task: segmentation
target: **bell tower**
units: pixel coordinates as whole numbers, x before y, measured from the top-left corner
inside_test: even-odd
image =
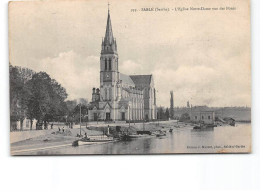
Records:
[[[101,48],[100,65],[100,82],[101,100],[104,101],[111,101],[116,99],[118,97],[116,96],[117,90],[116,85],[119,79],[118,63],[118,59],[117,46],[116,40],[113,36],[112,27],[110,16],[110,11],[108,7],[108,14],[106,28],[105,36],[102,40]]]

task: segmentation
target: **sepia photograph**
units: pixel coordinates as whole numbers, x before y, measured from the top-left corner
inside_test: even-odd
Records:
[[[250,0],[214,0],[210,1],[198,0],[189,1],[169,0],[136,1],[130,0],[121,1],[117,0],[80,0],[76,1],[10,1],[8,7],[10,123],[10,154],[14,156],[24,155],[37,156],[64,155],[128,155],[173,154],[199,154],[252,153],[251,113],[251,61]]]

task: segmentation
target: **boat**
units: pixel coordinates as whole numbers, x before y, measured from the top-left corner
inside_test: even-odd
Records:
[[[120,136],[119,140],[124,141],[130,141],[131,139],[129,135],[127,134],[123,134],[125,135]]]
[[[166,136],[166,133],[159,133],[161,134],[156,134],[156,137],[159,137]]]
[[[110,138],[96,139],[92,139],[80,140],[78,141],[87,142],[101,142],[114,141],[114,138],[112,137],[108,137]]]
[[[103,143],[114,142],[119,140],[112,137],[104,136],[92,136],[90,137],[85,137],[75,141],[72,144],[72,146],[87,145],[96,144]]]
[[[202,128],[199,126],[194,126],[193,129],[198,130]]]
[[[79,146],[82,145],[90,145],[97,144],[108,143],[117,141],[119,140],[114,139],[116,140],[94,140],[84,141],[78,140],[78,144]]]
[[[132,134],[128,135],[129,137],[130,138],[139,138],[148,137],[152,135],[144,134]]]
[[[166,132],[165,131],[161,131],[160,129],[159,133],[156,134],[156,137],[159,137],[166,136]]]
[[[173,129],[170,129],[169,132],[172,133]]]
[[[130,133],[129,138],[139,138],[143,136],[141,135],[135,134],[131,134]]]
[[[213,130],[214,129],[214,125],[210,125],[202,124],[201,125],[197,125],[192,128],[195,130]]]
[[[129,141],[133,139],[148,137],[152,136],[152,134],[150,131],[151,134],[137,134],[139,133],[135,134],[124,133],[118,137],[118,140],[125,141]]]
[[[136,131],[137,134],[141,134],[144,135],[142,134],[150,135],[153,133],[151,131],[147,131],[143,130],[144,131]]]

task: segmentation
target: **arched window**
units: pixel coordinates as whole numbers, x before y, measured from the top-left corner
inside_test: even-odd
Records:
[[[105,72],[107,69],[107,59],[105,59]]]
[[[105,97],[104,97],[106,101],[107,99],[107,89],[105,87],[104,91],[105,93]]]
[[[109,70],[111,70],[111,58],[109,58]]]

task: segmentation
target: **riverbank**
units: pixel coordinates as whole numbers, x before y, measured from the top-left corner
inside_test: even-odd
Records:
[[[166,136],[160,137],[153,136],[136,138],[129,141],[120,141],[108,143],[101,143],[81,145],[76,147],[72,146],[72,138],[66,137],[65,141],[57,142],[51,140],[43,142],[39,140],[39,143],[31,144],[20,146],[16,146],[12,144],[11,151],[12,155],[74,155],[93,154],[97,155],[128,154],[144,154],[189,153],[247,153],[251,151],[251,124],[237,124],[235,127],[226,125],[215,127],[214,130],[198,131],[193,130],[191,125],[180,124],[180,128],[173,126],[173,131],[171,132],[167,131],[170,126],[170,123],[169,126],[161,125],[167,132]]]
[[[84,136],[85,134],[89,136],[99,135],[103,135],[104,131],[107,131],[108,125],[101,124],[99,125],[91,125],[87,127],[82,125],[81,130],[79,125],[75,125],[73,129],[65,127],[66,126],[47,130],[37,130],[18,132],[11,132],[11,154],[13,155],[17,154],[14,152],[25,152],[27,148],[28,150],[40,148],[38,149],[43,149],[51,147],[56,147],[56,146],[72,144],[73,141],[79,139],[78,135],[80,134]],[[177,122],[175,121],[161,121],[163,122],[134,123],[130,124],[126,123],[118,125],[114,123],[110,124],[109,127],[112,130],[116,129],[116,126],[120,126],[120,130],[124,132],[136,133],[136,131],[140,131],[145,130],[152,132],[158,130],[168,131],[168,130],[177,126]],[[189,124],[183,123],[179,123],[178,126],[182,128],[189,126]]]
[[[81,126],[81,133],[83,136],[86,132],[88,136],[89,135],[102,135],[103,131],[107,130],[109,124],[109,127],[114,129],[117,127],[115,126],[120,126],[122,131],[127,130],[130,132],[135,132],[141,130],[156,130],[160,129],[169,128],[169,125],[175,125],[178,123],[175,121],[161,121],[158,126],[158,122],[135,123],[131,123],[129,128],[129,124],[124,122],[108,123],[94,123],[88,124],[87,129],[85,124]],[[67,136],[76,137],[78,133],[79,135],[80,133],[80,125],[74,125],[73,129],[71,129],[64,125],[57,125],[59,126],[54,126],[53,129],[43,130],[27,130],[14,132],[10,132],[10,142],[11,144],[27,140],[38,139],[36,138],[42,139],[40,138],[45,139],[51,138],[52,141],[54,136],[55,136],[61,140],[62,140],[63,136]]]

